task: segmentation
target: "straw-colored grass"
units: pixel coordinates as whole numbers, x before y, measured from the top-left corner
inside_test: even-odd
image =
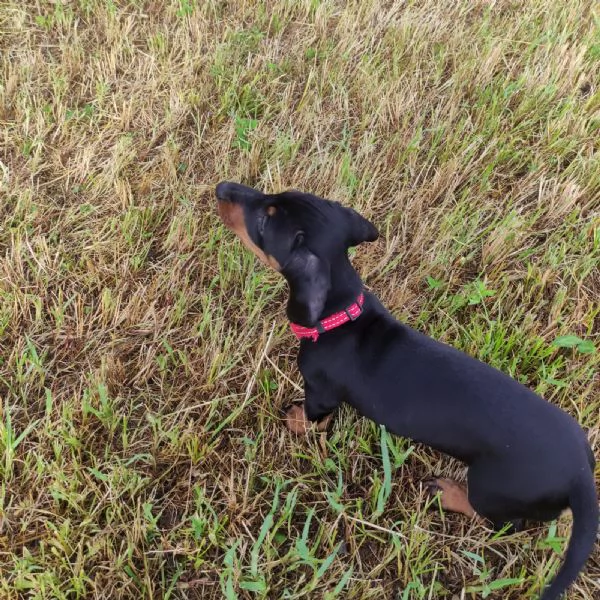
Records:
[[[418,482],[432,473],[462,476],[462,466],[428,449],[391,436],[383,446],[379,428],[343,409],[328,438],[295,438],[281,426],[279,408],[302,394],[295,358],[296,344],[284,321],[285,282],[258,264],[223,227],[215,213],[214,183],[227,178],[276,192],[292,186],[350,204],[374,221],[383,233],[379,242],[358,249],[354,260],[369,286],[400,319],[513,375],[574,415],[587,430],[597,456],[600,452],[598,367],[600,339],[600,13],[594,0],[402,1],[250,0],[85,0],[1,1],[0,13],[0,598],[145,598],[293,598],[326,599],[535,598],[560,563],[571,518],[509,537],[497,537],[481,523],[429,509]],[[589,600],[600,597],[600,555],[597,551],[568,597]],[[563,335],[579,336],[567,349],[552,343]]]

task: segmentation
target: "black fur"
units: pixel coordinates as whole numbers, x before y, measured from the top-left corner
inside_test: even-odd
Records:
[[[594,480],[594,458],[584,431],[571,416],[503,373],[447,345],[438,342],[397,321],[370,292],[366,294],[363,314],[355,321],[321,335],[317,342],[302,339],[298,362],[305,384],[305,413],[310,421],[318,421],[333,411],[343,401],[393,433],[421,442],[468,464],[468,498],[474,509],[497,527],[527,519],[546,521],[556,519],[564,508],[571,507],[575,523],[563,566],[543,595],[543,600],[557,600],[575,579],[593,549],[598,529],[598,503]],[[238,184],[224,183],[216,190],[220,202],[243,204],[247,231],[258,248],[276,259],[290,286],[288,318],[307,327],[353,303],[364,286],[347,257],[347,247],[378,238],[376,228],[354,211],[331,201],[298,192],[267,195]]]

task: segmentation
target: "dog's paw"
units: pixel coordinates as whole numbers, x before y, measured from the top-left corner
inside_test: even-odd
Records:
[[[303,404],[292,404],[284,409],[284,422],[286,427],[292,432],[296,434],[305,434],[310,429],[312,425],[306,417]]]
[[[422,481],[423,487],[426,492],[429,496],[435,496],[437,493],[442,492],[442,489],[437,478],[429,478]]]
[[[469,502],[466,488],[462,485],[450,479],[444,478],[430,478],[423,481],[423,486],[427,494],[431,497],[439,496],[441,506],[444,510],[461,513],[471,517],[476,514]]]
[[[428,498],[432,501],[429,505],[429,510],[438,510],[439,503],[433,501],[436,498],[437,496],[441,503],[441,497],[443,492],[442,488],[439,483],[437,478],[429,478],[422,481],[423,488]]]
[[[325,432],[327,429],[332,419],[331,413],[319,421],[313,422],[309,421],[305,413],[303,403],[294,403],[283,408],[283,419],[286,426],[289,430],[296,434],[304,434],[312,430],[319,432]]]

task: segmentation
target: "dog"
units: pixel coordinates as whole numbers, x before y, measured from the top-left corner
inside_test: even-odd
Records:
[[[371,292],[366,291],[348,256],[348,248],[378,239],[377,228],[350,207],[306,193],[291,191],[270,195],[237,183],[223,181],[216,186],[218,212],[222,220],[262,262],[285,276],[289,287],[287,316],[300,343],[298,363],[304,382],[304,406],[292,405],[285,416],[288,427],[295,432],[305,431],[312,425],[323,431],[335,409],[344,401],[393,434],[415,440],[462,461],[468,466],[468,490],[448,479],[429,479],[428,490],[439,494],[442,509],[484,517],[498,530],[508,524],[520,530],[525,520],[554,521],[566,507],[573,513],[572,533],[563,564],[554,580],[542,593],[542,600],[558,600],[576,578],[594,548],[598,529],[599,511],[594,476],[595,460],[586,435],[575,419],[507,375],[486,364],[414,330],[394,318]]]

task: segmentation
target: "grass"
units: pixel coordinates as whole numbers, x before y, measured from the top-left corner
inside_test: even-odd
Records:
[[[600,363],[600,14],[594,1],[342,2],[314,0],[261,2],[101,0],[23,2],[5,0],[0,13],[0,598],[379,598],[534,598],[559,566],[571,517],[518,535],[498,537],[480,523],[428,509],[418,481],[432,473],[463,477],[463,467],[430,450],[391,436],[344,408],[328,438],[294,439],[281,425],[278,408],[303,394],[295,361],[296,346],[284,319],[285,283],[260,265],[226,232],[215,214],[214,183],[227,177],[274,191],[294,187],[344,201],[372,219],[383,233],[378,243],[356,250],[355,261],[369,287],[404,321],[511,374],[572,414],[587,428],[597,457],[600,453],[598,368]],[[569,598],[591,600],[600,594],[600,555],[597,550]]]

